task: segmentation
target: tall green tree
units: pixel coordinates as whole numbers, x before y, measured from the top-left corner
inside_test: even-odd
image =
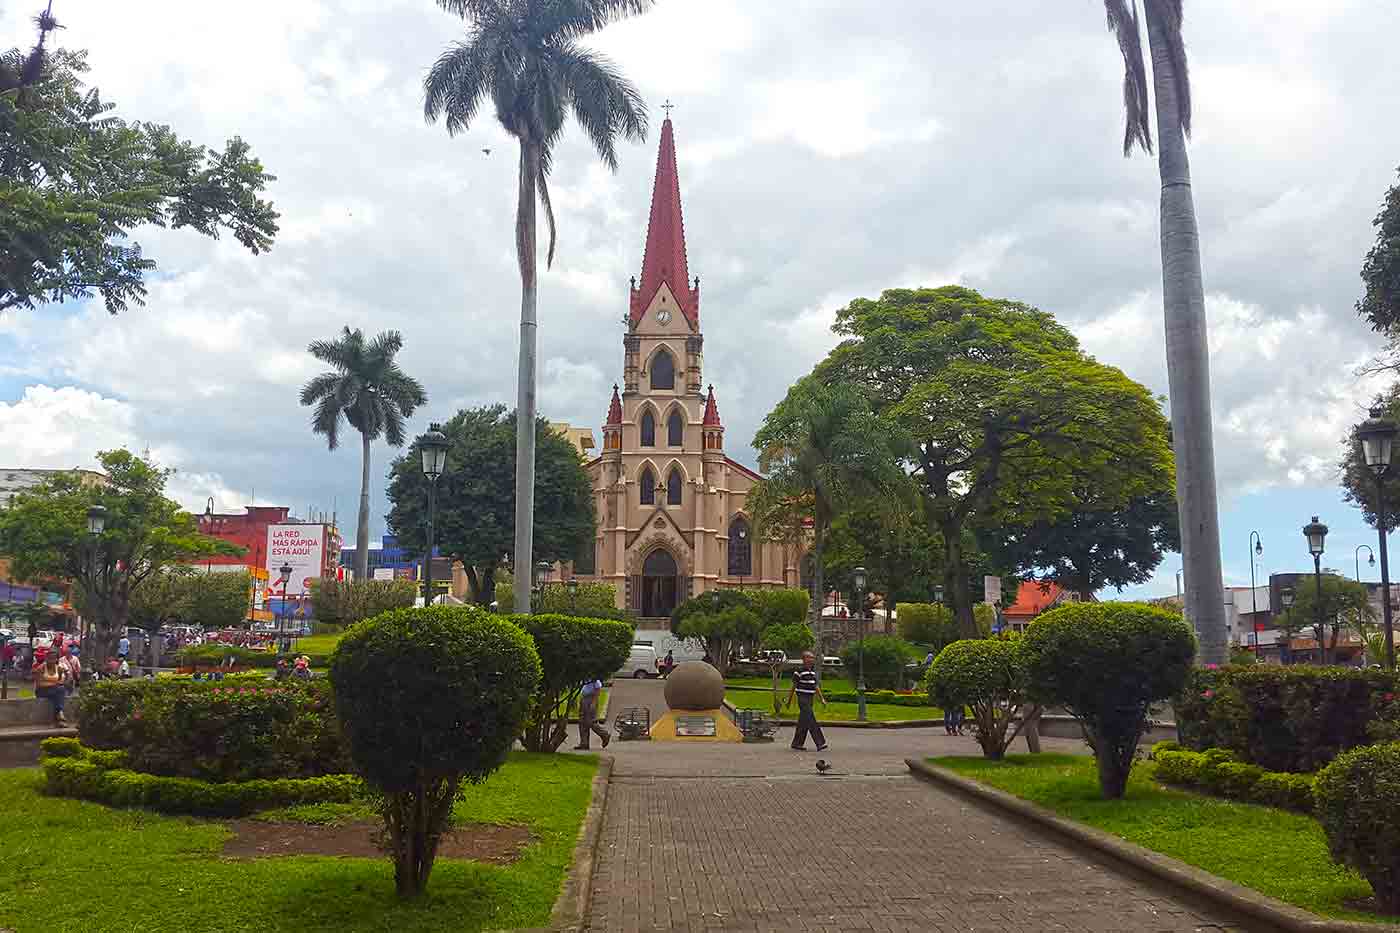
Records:
[[[315,358],[335,368],[311,379],[301,390],[300,403],[305,406],[316,406],[312,422],[313,431],[326,437],[329,449],[338,447],[342,417],[362,435],[362,479],[358,516],[354,572],[357,579],[368,579],[370,456],[372,442],[382,436],[393,448],[405,444],[405,419],[428,400],[422,385],[402,370],[394,359],[404,344],[399,331],[383,331],[367,344],[361,330],[345,327],[335,341],[314,341],[307,349]]]
[[[768,475],[751,489],[745,501],[759,533],[773,538],[805,524],[797,519],[810,519],[814,597],[810,606],[814,625],[819,622],[825,589],[824,576],[825,547],[833,520],[861,497],[895,498],[903,488],[903,476],[882,439],[886,435],[860,392],[848,384],[828,384],[809,376],[798,381],[768,415],[752,441],[759,454],[759,466]]]
[[[988,298],[961,286],[886,290],[878,300],[858,299],[838,312],[834,330],[848,338],[816,369],[821,380],[858,386],[866,394],[919,489],[923,518],[942,540],[945,599],[957,616],[960,634],[970,639],[977,635],[967,541],[974,528],[1054,519],[1072,507],[1077,484],[1092,475],[1105,503],[1121,503],[1151,491],[1171,455],[1158,403],[1143,386],[1083,353],[1073,335],[1046,313],[1016,301]]]
[[[535,469],[536,371],[537,290],[536,199],[543,204],[549,231],[548,265],[552,265],[556,229],[547,185],[554,149],[571,111],[606,166],[616,172],[618,136],[638,142],[645,138],[647,121],[641,95],[608,58],[582,43],[612,21],[649,10],[653,0],[437,0],[440,7],[469,21],[467,38],[450,46],[433,65],[425,79],[424,117],[431,123],[443,118],[451,135],[468,130],[485,101],[493,104],[498,122],[520,145],[515,238],[522,288],[517,410],[522,414],[517,429],[514,555],[518,561],[534,552]],[[531,574],[515,575],[515,604],[519,612],[529,612]]]
[[[1378,527],[1378,514],[1377,481],[1374,472],[1366,465],[1361,444],[1355,433],[1361,422],[1351,425],[1342,439],[1342,450],[1338,465],[1344,499],[1362,511],[1364,520],[1373,527]],[[1381,476],[1387,512],[1386,527],[1393,530],[1397,523],[1397,515],[1400,511],[1400,469],[1390,468]],[[1392,421],[1400,420],[1400,383],[1396,383],[1373,401],[1373,407],[1379,410],[1381,416]]]
[[[1074,508],[1056,519],[1037,521],[1022,527],[998,526],[980,535],[985,547],[1004,564],[1040,579],[1054,581],[1089,602],[1097,591],[1110,585],[1120,591],[1126,586],[1147,582],[1168,551],[1179,550],[1178,505],[1169,489],[1133,498],[1122,506],[1098,507],[1092,495],[1078,496]],[[1161,464],[1163,481],[1170,484],[1169,464]]]
[[[1373,222],[1376,232],[1374,243],[1364,259],[1361,271],[1363,294],[1356,304],[1356,312],[1376,330],[1391,338],[1391,352],[1396,351],[1395,340],[1400,334],[1400,185],[1393,185],[1387,191],[1380,211]]]
[[[31,489],[16,495],[10,507],[0,512],[0,552],[10,558],[12,570],[19,580],[72,579],[81,589],[85,615],[91,615],[96,651],[90,656],[100,659],[112,656],[116,640],[129,623],[131,603],[138,588],[173,564],[195,562],[214,555],[240,555],[243,549],[198,532],[195,518],[163,494],[171,472],[124,450],[99,452],[98,458],[107,482],[96,485],[79,473],[55,473]],[[96,504],[106,509],[104,531],[94,538],[88,531],[88,509]]]
[[[58,24],[46,13],[39,18],[40,40],[30,53],[15,48],[0,54],[0,311],[100,294],[111,314],[144,302],[146,277],[156,265],[129,236],[142,225],[190,229],[215,239],[227,231],[254,255],[270,250],[277,230],[277,211],[261,195],[272,180],[245,141],[234,136],[220,152],[183,140],[167,125],[118,119],[96,88],[85,87],[86,52],[46,49],[47,36]]]
[[[1186,143],[1191,124],[1191,93],[1182,30],[1183,0],[1142,0],[1152,69],[1160,184],[1160,230],[1167,364],[1185,583],[1185,612],[1199,634],[1201,660],[1217,664],[1226,662],[1226,632],[1210,394],[1210,371],[1199,240]],[[1136,0],[1105,0],[1108,27],[1115,35],[1124,62],[1125,156],[1136,146],[1151,154],[1153,146],[1146,72]]]
[[[493,600],[496,572],[510,555],[514,536],[515,414],[498,405],[460,411],[440,428],[449,441],[447,472],[438,481],[435,538],[441,553],[463,563],[474,599],[485,606]],[[537,449],[534,552],[519,575],[531,578],[531,561],[573,560],[593,548],[596,525],[592,486],[574,445],[541,419],[536,421]],[[388,525],[403,546],[411,550],[425,546],[427,487],[415,446],[391,465]]]
[[[1320,650],[1322,663],[1327,663],[1329,653],[1334,660],[1340,631],[1351,629],[1364,636],[1373,630],[1376,620],[1376,612],[1369,599],[1369,592],[1364,584],[1350,580],[1332,571],[1326,571],[1316,580],[1309,575],[1299,578],[1295,588],[1293,604],[1279,616],[1277,625],[1280,630],[1291,636],[1311,627]],[[1330,642],[1325,638],[1328,625],[1332,628]]]

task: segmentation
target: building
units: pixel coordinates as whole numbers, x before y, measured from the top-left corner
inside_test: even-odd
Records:
[[[210,511],[196,515],[197,527],[202,534],[221,539],[244,549],[242,556],[226,555],[212,556],[191,565],[209,572],[247,571],[255,580],[252,619],[267,622],[282,611],[279,569],[285,562],[293,567],[294,573],[286,595],[296,601],[301,615],[309,615],[305,597],[312,579],[334,578],[339,574],[341,542],[337,526],[332,522],[303,522],[293,517],[288,506],[249,506],[241,513],[214,513]]]
[[[615,584],[620,605],[647,619],[667,616],[679,601],[717,587],[776,587],[800,585],[802,556],[795,548],[754,540],[745,496],[762,477],[727,456],[716,391],[704,382],[699,280],[689,276],[673,126],[669,117],[663,122],[640,281],[634,278],[629,293],[621,389],[616,384],[608,407],[601,453],[586,465],[594,490],[598,527],[593,552],[575,563],[577,576]]]
[[[107,484],[107,476],[101,472],[76,468],[69,470],[47,469],[11,468],[0,470],[0,508],[6,507],[15,495],[34,487],[47,478],[60,474],[71,474],[79,477],[88,485],[98,486]]]
[[[395,535],[382,535],[381,546],[368,548],[368,576],[372,579],[416,579],[422,554],[408,551],[400,546]],[[355,561],[355,547],[342,547],[340,555],[340,564],[349,571],[353,570]]]
[[[1023,631],[1039,615],[1066,602],[1078,601],[1078,595],[1054,582],[1032,580],[1022,580],[1017,589],[1016,600],[1003,610],[1004,626],[1013,631]]]
[[[564,437],[574,445],[582,457],[588,458],[596,445],[592,430],[585,427],[576,427],[566,422],[549,422],[549,428]]]

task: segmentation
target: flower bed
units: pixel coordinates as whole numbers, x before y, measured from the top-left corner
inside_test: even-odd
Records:
[[[1231,751],[1220,749],[1197,752],[1180,748],[1179,743],[1167,741],[1153,745],[1152,754],[1157,763],[1155,774],[1157,780],[1165,784],[1191,787],[1220,796],[1307,813],[1313,812],[1315,775],[1267,771],[1256,765],[1238,761]]]
[[[197,682],[182,678],[160,678],[153,680],[103,681],[85,687],[79,695],[80,739],[90,749],[126,751],[132,770],[155,775],[225,782],[277,778],[305,778],[349,772],[350,767],[328,684],[324,681],[270,683],[240,679],[220,682]]]
[[[329,802],[347,803],[364,796],[364,785],[356,775],[332,774],[303,778],[257,779],[245,781],[219,782],[151,774],[132,770],[127,752],[88,749],[72,738],[49,738],[42,743],[45,790],[52,795],[90,800],[121,807],[144,807],[161,812],[213,816],[237,816],[272,807]]]

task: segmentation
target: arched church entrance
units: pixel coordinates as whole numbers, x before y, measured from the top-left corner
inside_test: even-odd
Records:
[[[679,570],[675,558],[665,548],[658,548],[646,557],[643,563],[641,578],[641,616],[646,617],[669,616],[676,606],[678,597]]]

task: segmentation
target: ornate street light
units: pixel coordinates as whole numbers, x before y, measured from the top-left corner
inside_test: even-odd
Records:
[[[1308,543],[1308,549],[1314,560],[1315,568],[1315,624],[1318,641],[1319,654],[1324,665],[1327,661],[1326,654],[1322,599],[1322,589],[1320,567],[1320,560],[1325,548],[1325,539],[1329,527],[1319,522],[1318,516],[1312,516],[1311,522],[1302,529]]]
[[[425,606],[433,604],[432,562],[433,558],[436,499],[436,483],[445,470],[449,442],[436,423],[431,423],[428,431],[418,440],[423,474],[428,482],[428,509],[426,529],[426,551],[424,561]]]
[[[858,721],[866,721],[867,712],[866,707],[866,685],[864,677],[863,658],[863,643],[865,631],[864,604],[863,594],[866,586],[866,572],[864,566],[857,566],[853,571],[853,580],[856,592],[856,617],[860,626],[858,641],[858,682],[857,686],[858,700]]]
[[[550,573],[551,565],[548,561],[540,560],[535,566],[535,581],[537,594],[536,603],[543,604],[543,599],[546,579]],[[542,611],[542,605],[539,608],[532,611]]]
[[[1382,409],[1378,407],[1370,410],[1370,418],[1356,429],[1356,433],[1361,444],[1364,460],[1375,476],[1377,489],[1376,510],[1382,592],[1383,624],[1385,635],[1385,665],[1392,671],[1395,667],[1395,654],[1388,566],[1386,508],[1384,494],[1384,475],[1390,466],[1393,444],[1397,431],[1396,425],[1383,417]]]
[[[1252,604],[1251,625],[1252,631],[1258,625],[1257,614],[1257,588],[1255,573],[1255,557],[1263,554],[1262,541],[1258,531],[1251,531],[1250,540],[1252,547],[1250,553],[1251,581],[1251,594]],[[1254,637],[1256,655],[1258,650],[1257,637]]]
[[[1377,562],[1374,551],[1369,545],[1363,544],[1357,546],[1354,552],[1355,570],[1355,578],[1357,582],[1361,582],[1360,572],[1359,555],[1360,550],[1364,549],[1368,551],[1368,566],[1375,567]]]
[[[283,651],[287,650],[286,621],[289,583],[293,572],[292,566],[285,562],[279,569],[279,579],[282,585],[282,599],[279,626]]]
[[[567,584],[567,590],[569,595],[571,608],[571,614],[576,614],[577,606],[577,598],[579,587],[579,583],[576,577],[571,576]]]

